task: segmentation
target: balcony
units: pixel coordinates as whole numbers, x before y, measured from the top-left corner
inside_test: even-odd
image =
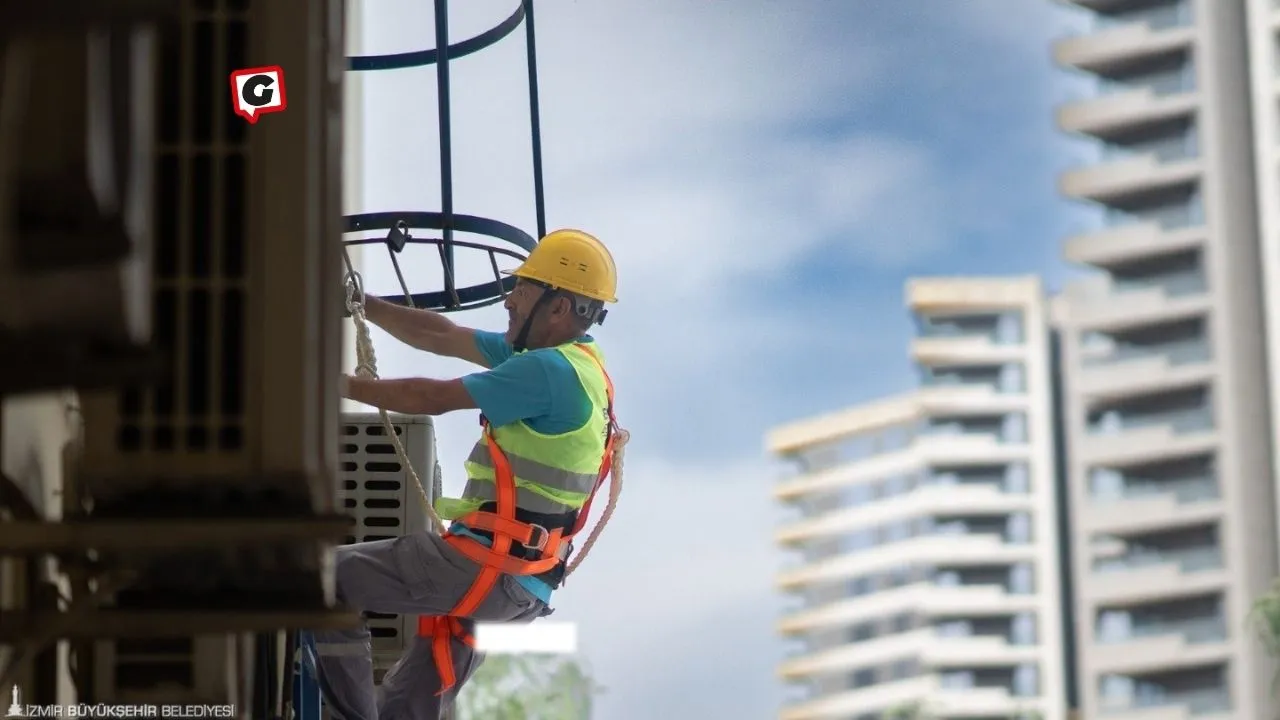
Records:
[[[947,363],[980,363],[1020,360],[1026,355],[1026,347],[1021,344],[999,342],[992,337],[983,335],[969,335],[967,336],[952,336],[917,337],[911,341],[910,350],[912,359],[917,363],[927,365]]]
[[[1077,329],[1111,331],[1168,321],[1181,317],[1206,314],[1212,306],[1203,274],[1196,272],[1186,272],[1150,279],[1144,283],[1121,284],[1103,276],[1086,278],[1067,285],[1065,294],[1070,324]]]
[[[1036,545],[1008,544],[999,535],[964,535],[954,536],[928,535],[883,546],[872,552],[854,553],[806,564],[780,573],[776,582],[781,590],[789,590],[815,583],[867,575],[890,568],[944,561],[951,565],[974,565],[1011,564],[1034,559]]]
[[[1205,384],[1213,375],[1215,367],[1210,363],[1211,349],[1206,338],[1195,338],[1159,345],[1132,345],[1119,347],[1109,353],[1086,355],[1077,380],[1078,391],[1092,402],[1112,400],[1128,396],[1149,393],[1159,389]]]
[[[1152,673],[1108,674],[1101,677],[1099,702],[1100,717],[1135,718],[1159,720],[1191,718],[1210,720],[1235,720],[1229,697],[1225,667],[1217,663],[1203,667]]]
[[[1127,197],[1165,188],[1191,184],[1201,176],[1204,164],[1197,158],[1168,161],[1162,161],[1154,154],[1106,161],[1066,172],[1059,178],[1059,191],[1065,196],[1104,204],[1122,201]]]
[[[1099,673],[1142,673],[1226,661],[1232,653],[1226,643],[1228,636],[1226,621],[1222,616],[1156,624],[1135,628],[1128,635],[1098,641],[1107,651],[1096,653],[1092,661],[1092,671]]]
[[[846,486],[869,482],[879,478],[912,473],[921,470],[924,463],[913,449],[915,442],[908,447],[859,461],[855,461],[820,471],[801,475],[782,480],[773,490],[774,498],[783,501],[792,501],[802,496],[815,493],[829,492]]]
[[[957,384],[936,384],[921,388],[917,393],[923,412],[933,415],[957,415],[981,413],[985,414],[995,411],[1013,412],[1026,409],[1027,396],[1020,392],[1006,392],[992,386],[983,384]]]
[[[1188,25],[1189,18],[1156,18],[1146,21],[1133,21],[1099,30],[1090,34],[1064,39],[1054,44],[1054,58],[1057,63],[1089,72],[1102,73],[1115,71],[1138,56],[1168,53],[1190,47],[1194,41],[1194,29]]]
[[[977,636],[947,637],[935,634],[921,649],[921,663],[929,667],[950,666],[960,666],[968,668],[1003,667],[1020,663],[1038,661],[1044,649],[1036,645],[1016,645],[999,636]]]
[[[995,435],[939,435],[920,437],[916,442],[915,451],[922,462],[932,465],[942,464],[957,465],[968,464],[983,465],[995,462],[1010,462],[1028,458],[1030,450],[1028,445],[1007,443]]]
[[[1078,443],[1080,456],[1089,464],[1108,467],[1139,464],[1176,452],[1185,446],[1217,438],[1212,410],[1212,398],[1206,385],[1155,392],[1100,406],[1089,411],[1084,435]]]
[[[1030,500],[1027,495],[1005,493],[998,487],[975,485],[953,485],[933,484],[918,488],[904,495],[855,507],[848,507],[820,516],[789,523],[776,531],[775,540],[781,544],[794,543],[857,529],[880,527],[891,523],[949,512],[960,506],[973,513],[1010,513],[1030,510]]]
[[[850,625],[876,618],[903,612],[917,613],[926,616],[934,616],[946,613],[976,617],[1038,611],[1039,599],[1034,595],[1013,595],[999,585],[976,585],[956,587],[939,586],[930,582],[921,582],[860,597],[845,598],[829,604],[789,614],[779,622],[779,632],[783,634],[801,633],[819,629]]]
[[[1092,135],[1104,135],[1153,123],[1191,115],[1200,103],[1200,95],[1190,89],[1170,91],[1166,88],[1147,86],[1117,91],[1064,104],[1056,112],[1058,126],[1065,132]]]
[[[1152,531],[1171,526],[1216,521],[1222,517],[1225,507],[1218,498],[1218,486],[1211,481],[1201,481],[1196,491],[1203,494],[1198,501],[1184,502],[1173,494],[1157,495],[1105,503],[1091,503],[1089,512],[1080,518],[1081,527],[1091,532],[1116,532],[1120,531],[1143,532]]]
[[[848,717],[875,716],[897,707],[929,697],[938,691],[938,684],[935,677],[928,675],[894,682],[884,683],[831,695],[812,700],[783,707],[780,714],[781,720],[835,720]]]
[[[1087,512],[1080,515],[1082,526],[1092,533],[1139,533],[1173,525],[1201,524],[1217,519],[1224,510],[1211,455],[1187,458],[1165,459],[1143,466],[1120,469],[1097,467],[1090,469],[1090,504]]]
[[[864,641],[849,643],[827,650],[801,655],[781,664],[777,673],[785,680],[793,680],[809,676],[831,674],[866,667],[885,665],[902,658],[917,656],[922,648],[934,638],[931,628],[883,636]]]
[[[960,690],[943,689],[935,694],[927,705],[925,718],[937,717],[942,718],[1015,718],[1024,717],[1023,713],[1038,712],[1034,717],[1054,717],[1042,699],[1016,696],[1009,687],[971,687]]]
[[[1221,549],[1214,546],[1181,550],[1141,551],[1103,559],[1095,559],[1094,570],[1081,585],[1081,595],[1098,604],[1121,604],[1147,602],[1194,592],[1209,592],[1221,589],[1227,582]]]
[[[1103,268],[1157,254],[1202,248],[1207,238],[1205,226],[1199,224],[1168,228],[1155,221],[1145,221],[1110,227],[1069,238],[1064,245],[1064,256],[1068,261]]]
[[[1131,0],[1065,0],[1065,1],[1085,9],[1100,13],[1112,11],[1131,3]]]

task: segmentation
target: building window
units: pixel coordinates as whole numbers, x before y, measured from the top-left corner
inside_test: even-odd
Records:
[[[1109,468],[1098,467],[1090,470],[1090,488],[1093,499],[1105,502],[1112,502],[1122,499],[1124,495],[1124,477],[1119,471]]]
[[[1006,538],[1009,544],[1027,544],[1032,540],[1031,521],[1029,514],[1024,512],[1019,512],[1008,516]]]
[[[913,629],[914,623],[914,616],[907,614],[899,614],[894,617],[892,621],[892,628],[895,633],[904,633]]]
[[[913,573],[911,566],[899,566],[890,570],[887,576],[890,587],[902,587],[912,582]]]
[[[912,535],[912,520],[901,520],[888,524],[884,529],[884,538],[886,543],[903,541],[909,539]]]
[[[909,679],[919,674],[919,667],[916,661],[911,659],[894,662],[889,670],[889,681],[895,681]]]
[[[1021,364],[1012,363],[1003,365],[1001,368],[999,379],[999,390],[1003,393],[1023,393],[1026,389],[1023,368]]]
[[[866,595],[872,593],[874,588],[872,578],[866,576],[852,579],[848,584],[848,591],[851,597],[856,597]]]
[[[939,637],[949,638],[968,637],[972,635],[973,628],[971,622],[963,620],[952,620],[937,624],[936,633]]]
[[[996,327],[996,340],[997,344],[1010,345],[1019,344],[1023,341],[1021,313],[1010,311],[1000,315]]]
[[[975,683],[975,673],[971,671],[952,671],[939,674],[939,681],[940,687],[944,690],[953,691],[968,690],[973,688]]]
[[[1004,417],[1001,430],[1001,438],[1005,443],[1018,444],[1025,443],[1027,439],[1026,417],[1021,413],[1010,413]]]
[[[1004,483],[1005,492],[1011,494],[1025,494],[1029,492],[1029,469],[1025,463],[1011,463],[1006,468]]]
[[[1035,645],[1037,641],[1036,636],[1036,625],[1034,616],[1029,613],[1019,613],[1015,615],[1011,624],[1011,642],[1015,645]]]
[[[841,493],[842,501],[845,507],[858,507],[872,502],[875,498],[874,490],[870,485],[862,484],[857,484],[846,487]]]
[[[876,545],[875,532],[871,529],[862,529],[849,532],[843,536],[841,544],[843,552],[851,553],[863,551],[871,548]]]
[[[846,638],[848,642],[862,642],[876,637],[875,627],[869,623],[861,623],[852,627],[847,631]]]
[[[1031,664],[1020,664],[1015,669],[1013,680],[1013,694],[1017,697],[1033,697],[1038,695],[1038,668]]]
[[[1010,568],[1009,583],[1009,592],[1012,594],[1031,594],[1034,590],[1034,581],[1032,567],[1029,563],[1018,563]]]
[[[849,689],[857,689],[867,687],[875,684],[876,674],[874,669],[861,669],[850,674],[849,679]]]

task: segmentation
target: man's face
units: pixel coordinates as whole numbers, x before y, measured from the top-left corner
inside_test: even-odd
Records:
[[[516,284],[505,300],[504,305],[508,312],[509,320],[508,327],[504,337],[509,344],[514,343],[522,328],[543,290],[539,287],[522,279],[518,279]],[[531,327],[530,336],[527,340],[532,341],[537,329]],[[535,322],[535,326],[540,323]]]

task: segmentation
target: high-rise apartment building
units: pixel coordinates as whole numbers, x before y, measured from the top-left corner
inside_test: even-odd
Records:
[[[1249,0],[1247,10],[1250,23],[1248,43],[1250,53],[1255,166],[1258,195],[1259,233],[1264,284],[1264,305],[1267,318],[1268,356],[1270,360],[1272,435],[1272,448],[1280,448],[1280,0]],[[1277,501],[1280,501],[1280,466],[1276,470]],[[1280,518],[1280,504],[1276,514]],[[1273,463],[1280,460],[1273,456]]]
[[[1246,626],[1250,604],[1277,573],[1258,224],[1254,164],[1260,141],[1275,147],[1275,3],[1244,0],[1073,0],[1097,19],[1093,31],[1055,44],[1057,63],[1097,78],[1097,96],[1061,106],[1057,121],[1062,130],[1097,139],[1101,159],[1059,178],[1062,193],[1105,210],[1105,228],[1066,240],[1066,258],[1099,271],[1067,288],[1059,304],[1067,395],[1066,418],[1082,716],[1091,718],[1250,719],[1271,716],[1270,667]],[[1256,114],[1273,125],[1253,133],[1251,94],[1272,106]],[[1278,173],[1273,150],[1261,163],[1263,176]],[[1266,206],[1277,202],[1274,179],[1269,179]],[[1250,35],[1247,4],[1262,27]],[[1275,207],[1265,213],[1275,242]]]
[[[914,708],[927,713],[902,717],[1065,720],[1066,700],[1049,350],[1042,288],[1036,279],[928,279],[909,282],[906,295],[919,330],[910,353],[921,374],[918,391],[779,428],[768,437],[769,451],[794,463],[795,471],[775,487],[775,495],[794,515],[777,533],[778,543],[799,556],[777,582],[796,602],[779,626],[796,648],[779,673],[800,695],[781,712],[785,720],[884,718]]]

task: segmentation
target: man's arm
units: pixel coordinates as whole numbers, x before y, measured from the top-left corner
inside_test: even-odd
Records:
[[[391,412],[413,415],[440,415],[457,410],[476,408],[476,404],[460,379],[450,380],[437,380],[424,378],[378,379],[343,376],[342,397]]]
[[[368,320],[402,342],[417,349],[439,355],[462,359],[489,368],[490,363],[477,345],[474,329],[457,325],[443,314],[424,309],[415,309],[395,304],[366,294],[365,299],[365,313]]]
[[[438,415],[458,410],[478,408],[496,425],[545,416],[552,408],[552,391],[545,365],[548,356],[538,353],[517,355],[494,369],[476,373],[452,380],[437,380],[421,378],[378,380],[343,376],[342,397],[396,413]]]

